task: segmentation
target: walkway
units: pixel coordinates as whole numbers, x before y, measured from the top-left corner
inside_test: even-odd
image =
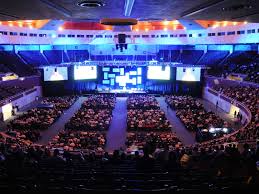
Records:
[[[203,105],[206,111],[211,111],[215,113],[217,115],[222,119],[228,122],[232,128],[236,130],[236,129],[240,129],[242,126],[241,124],[235,125],[234,123],[235,119],[234,116],[227,113],[222,109],[218,107],[216,111],[216,106],[212,103],[208,101],[203,99],[199,99],[199,100]]]
[[[127,112],[127,106],[126,102],[127,98],[125,97],[117,97],[115,107],[113,111],[113,116],[109,130],[107,133],[107,138],[106,151],[112,151],[116,149],[120,149],[121,147],[125,147],[126,136],[127,122],[126,124]]]
[[[172,126],[172,131],[175,132],[184,145],[188,145],[196,143],[195,136],[195,134],[188,131],[176,115],[175,111],[170,108],[167,111],[167,104],[164,97],[156,97],[156,98],[160,105],[161,111],[162,109],[165,113],[167,118]]]
[[[80,109],[81,105],[86,99],[86,97],[79,97],[79,98],[68,110],[64,111],[64,112],[55,123],[50,126],[47,130],[43,131],[42,132],[41,134],[42,138],[37,142],[35,143],[46,145],[53,137],[59,133],[59,131],[63,130],[65,129],[65,125],[74,114]]]

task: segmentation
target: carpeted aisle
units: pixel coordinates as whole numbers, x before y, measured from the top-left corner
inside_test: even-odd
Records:
[[[74,114],[80,109],[81,105],[86,99],[86,97],[79,97],[79,98],[68,110],[64,111],[64,112],[57,121],[53,124],[46,130],[41,132],[42,138],[37,142],[36,143],[45,145],[48,144],[49,141],[62,130],[65,128],[65,125]]]
[[[113,150],[122,148],[125,146],[126,136],[127,122],[126,124],[127,114],[127,106],[126,102],[127,98],[125,97],[117,97],[116,99],[116,103],[115,107],[113,111],[113,119],[112,119],[110,127],[107,133],[107,138],[106,151],[113,151]]]
[[[199,99],[199,100],[203,105],[206,111],[211,111],[215,113],[217,115],[222,119],[226,121],[231,125],[229,126],[235,130],[239,130],[238,129],[242,128],[242,124],[241,123],[235,124],[235,120],[234,115],[231,115],[227,113],[222,109],[218,107],[216,110],[216,106],[212,103],[208,101],[203,99]]]
[[[176,133],[179,138],[183,143],[184,145],[188,145],[196,143],[195,136],[194,134],[188,131],[182,123],[177,117],[175,111],[173,110],[169,107],[167,111],[167,104],[164,97],[158,97],[156,98],[160,105],[161,111],[162,109],[165,113],[167,118],[171,124],[174,132],[176,132]]]

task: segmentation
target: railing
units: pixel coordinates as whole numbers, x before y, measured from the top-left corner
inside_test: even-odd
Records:
[[[18,93],[14,95],[4,99],[0,101],[0,105],[2,106],[8,103],[18,99],[33,92],[37,90],[37,88],[33,87],[34,88],[30,88],[22,92]]]
[[[241,109],[246,113],[247,113],[247,122],[244,123],[244,127],[243,125],[239,130],[235,130],[235,131],[231,133],[219,138],[206,141],[201,143],[203,145],[205,145],[216,141],[220,141],[226,139],[227,139],[232,136],[238,133],[239,131],[244,130],[251,121],[252,117],[251,111],[248,109],[246,105],[240,102],[236,101],[236,100],[225,95],[211,88],[208,88],[208,90],[209,92],[218,96],[223,99],[231,103],[232,104],[234,104]]]
[[[219,77],[207,75],[206,77],[205,75],[205,78],[208,84],[209,82],[209,84],[213,83],[213,85],[218,85],[212,82],[216,79],[222,82],[228,83],[229,84],[233,86],[234,85],[239,85],[246,86],[257,87],[258,89],[259,85],[259,84],[252,82],[244,81],[232,80],[226,79],[222,77]]]

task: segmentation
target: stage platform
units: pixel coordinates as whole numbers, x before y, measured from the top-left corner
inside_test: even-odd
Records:
[[[139,90],[133,90],[117,89],[114,89],[110,90],[95,90],[94,92],[81,94],[81,95],[86,96],[94,94],[116,94],[117,97],[128,97],[129,95],[136,94],[143,94],[152,95],[156,97],[160,97],[161,95],[162,94],[152,93],[147,92],[149,91]]]
[[[98,91],[98,93],[102,93],[109,94],[107,93],[112,94],[145,94],[148,92],[141,90],[135,90],[119,89],[115,89],[113,90],[108,90]]]
[[[117,97],[126,97],[132,94],[147,94],[147,92],[146,91],[136,90],[130,90],[116,89],[114,90],[110,90],[98,91],[99,94],[116,94]]]

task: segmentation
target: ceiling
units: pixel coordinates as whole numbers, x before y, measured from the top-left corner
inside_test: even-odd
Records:
[[[93,8],[81,7],[76,4],[81,0],[9,0],[7,1],[1,2],[0,11],[0,20],[28,20],[51,19],[59,19],[69,21],[98,21],[103,18],[121,18],[128,17],[135,18],[142,21],[159,20],[173,20],[177,19],[204,20],[219,20],[238,21],[259,22],[259,0],[98,0],[104,2],[106,6]],[[129,14],[125,17],[125,12],[126,8]],[[132,6],[132,10],[130,5],[130,3]]]

